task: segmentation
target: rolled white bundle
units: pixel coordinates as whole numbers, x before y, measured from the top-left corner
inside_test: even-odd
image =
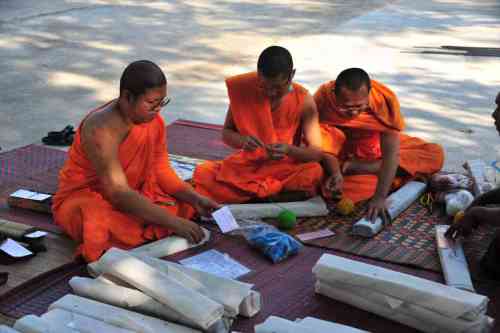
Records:
[[[261,324],[255,326],[255,333],[329,333],[333,332],[340,333],[367,333],[368,331],[360,330],[352,327],[310,317],[294,321],[289,321],[289,320],[274,316],[270,316]]]
[[[313,269],[317,278],[323,281],[327,281],[330,286],[339,283],[353,284],[356,290],[374,291],[409,304],[413,304],[453,319],[459,318],[472,321],[485,314],[488,302],[488,298],[484,296],[458,289],[406,274],[328,254],[323,254]]]
[[[195,326],[205,330],[221,319],[224,313],[224,307],[215,301],[191,288],[188,288],[170,276],[151,266],[122,250],[112,248],[105,253],[99,261],[105,273],[109,274],[116,277],[121,280],[126,282],[153,298],[180,313]]]
[[[425,183],[415,181],[411,181],[404,185],[399,189],[393,193],[387,198],[389,218],[392,220],[396,218],[424,193],[426,187]],[[365,218],[361,219],[353,225],[353,234],[365,237],[373,237],[384,228],[384,221],[378,216],[373,223]]]
[[[20,332],[10,327],[4,325],[0,325],[0,333],[23,333],[21,332]]]
[[[321,294],[341,301],[387,318],[418,329],[425,332],[440,332],[447,333],[458,332],[477,333],[488,332],[491,328],[489,325],[488,317],[484,315],[479,316],[473,321],[446,317],[436,312],[371,290],[358,289],[358,287],[350,284],[336,282],[335,286],[324,281],[318,280],[316,286],[316,291]]]
[[[245,317],[250,318],[254,316],[260,311],[261,307],[261,294],[257,291],[251,290],[248,296],[246,296],[240,304],[239,307],[239,313],[240,315]]]
[[[64,326],[71,329],[71,332],[96,333],[104,332],[109,333],[133,333],[135,331],[108,324],[108,323],[75,313],[61,309],[54,309],[42,315],[41,318],[51,325],[55,323],[60,326]]]
[[[453,242],[448,241],[444,235],[450,226],[447,225],[436,225],[435,232],[436,233],[437,247],[444,276],[447,285],[456,288],[475,292],[472,282],[464,252],[461,243],[457,241]]]
[[[325,202],[320,196],[318,196],[304,201],[292,202],[268,203],[246,204],[235,204],[227,205],[233,215],[236,219],[269,218],[276,218],[284,209],[289,210],[296,214],[297,217],[305,217],[324,216],[328,215],[329,211]]]
[[[193,333],[202,331],[175,324],[155,318],[147,316],[110,305],[98,302],[85,298],[69,294],[50,305],[49,310],[61,309],[102,321],[111,325],[127,329],[132,331],[144,333],[154,333],[158,332],[173,333]]]
[[[173,309],[157,301],[153,298],[145,294],[138,290],[125,287],[108,282],[104,282],[103,279],[94,279],[78,277],[74,277],[68,282],[77,295],[133,311],[171,321],[189,325],[192,322]]]
[[[73,333],[80,332],[72,327],[68,326],[63,322],[57,321],[52,321],[32,315],[27,315],[17,320],[14,326],[14,329],[22,333]],[[87,333],[100,332],[89,327],[86,331],[82,331]],[[128,333],[133,331],[126,330],[119,333]],[[113,330],[111,333],[115,333]]]
[[[362,330],[352,327],[328,321],[322,320],[312,317],[307,317],[298,321],[297,321],[299,326],[304,329],[306,328],[310,328],[316,333],[328,332],[345,333],[369,333],[369,331]]]
[[[173,235],[141,246],[133,249],[128,252],[146,255],[151,257],[160,258],[195,247],[205,244],[210,238],[210,231],[202,227],[205,236],[200,242],[195,244],[189,243],[189,241],[185,238]]]
[[[185,287],[193,289],[202,294],[210,298],[224,306],[226,316],[234,317],[240,313],[240,309],[244,309],[242,315],[252,316],[259,312],[261,307],[260,294],[256,292],[251,293],[251,289],[253,285],[235,280],[220,277],[212,274],[187,267],[171,262],[135,253],[128,253],[149,265],[170,276],[178,282],[183,284]],[[98,276],[104,273],[102,262],[98,261],[93,264],[93,276]]]

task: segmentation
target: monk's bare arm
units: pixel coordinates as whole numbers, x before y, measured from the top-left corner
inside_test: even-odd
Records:
[[[399,165],[399,150],[400,144],[399,133],[394,131],[381,133],[381,139],[382,161],[379,173],[377,186],[374,197],[381,199],[385,199],[389,192]]]
[[[110,202],[116,210],[135,216],[150,223],[158,224],[176,230],[177,224],[183,223],[180,218],[168,213],[164,210],[150,202],[149,200],[129,187],[126,176],[123,170],[118,157],[120,143],[123,139],[124,135],[106,125],[103,125],[93,119],[88,119],[82,130],[82,140],[83,148],[88,158],[95,168],[97,176],[101,184],[104,198]]]
[[[500,206],[500,188],[496,188],[481,195],[474,199],[474,200],[469,207],[469,209],[476,206],[480,206],[492,204],[499,204]]]
[[[245,136],[239,133],[234,122],[232,117],[231,108],[229,107],[227,112],[223,130],[222,135],[223,142],[233,148],[238,149],[243,149],[252,151],[259,147],[264,147],[263,143],[257,138],[252,136]]]
[[[318,112],[313,97],[308,94],[305,98],[301,114],[301,122],[307,147],[289,146],[288,155],[296,160],[303,162],[309,162],[314,161],[319,162],[324,158],[321,150],[322,146],[322,142],[320,129]]]

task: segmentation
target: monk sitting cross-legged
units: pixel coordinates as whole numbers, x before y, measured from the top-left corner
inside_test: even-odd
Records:
[[[189,220],[196,211],[204,216],[218,206],[214,201],[198,194],[186,183],[180,180],[170,166],[166,146],[165,124],[158,112],[169,103],[166,79],[161,69],[153,63],[145,60],[132,63],[125,69],[120,81],[120,93],[118,98],[89,113],[77,131],[68,158],[59,175],[59,189],[54,197],[53,208],[55,222],[61,226],[68,235],[81,244],[77,252],[88,261],[95,261],[110,247],[129,249],[150,240],[159,239],[175,233],[195,243],[203,238],[203,232],[197,224]]]
[[[226,82],[230,103],[223,130],[223,141],[230,146],[240,150],[221,161],[211,161],[198,166],[193,177],[197,190],[221,203],[239,203],[266,198],[280,194],[289,193],[302,194],[301,198],[314,195],[322,177],[322,168],[318,162],[322,160],[321,141],[317,112],[312,96],[300,85],[292,82],[295,72],[291,55],[286,49],[278,46],[271,46],[263,51],[258,60],[257,71],[228,78]],[[297,132],[303,133],[304,146],[294,145],[294,137]]]
[[[371,221],[385,211],[386,199],[397,174],[402,181],[418,176],[427,176],[441,170],[444,160],[444,152],[442,147],[401,133],[404,128],[404,122],[397,97],[388,87],[370,78],[364,70],[357,68],[349,68],[340,73],[336,80],[323,84],[314,95],[320,117],[324,155],[323,163],[328,174],[322,190],[326,196],[339,192],[354,202],[372,198],[368,203],[367,216]]]

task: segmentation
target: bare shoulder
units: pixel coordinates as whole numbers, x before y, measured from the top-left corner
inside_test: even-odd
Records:
[[[110,105],[104,109],[95,112],[88,116],[84,122],[81,129],[81,138],[84,149],[88,154],[92,151],[99,150],[99,148],[107,150],[117,148],[126,136],[128,132],[128,128],[123,123],[117,113],[113,111],[113,106]]]
[[[310,93],[307,93],[304,98],[304,100],[301,112],[301,118],[305,120],[317,117],[317,110],[316,105],[314,99]]]

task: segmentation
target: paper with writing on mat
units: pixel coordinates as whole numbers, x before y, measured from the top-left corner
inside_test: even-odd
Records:
[[[445,234],[449,227],[448,225],[436,225],[436,238],[438,246],[438,252],[445,279],[447,285],[457,288],[470,291],[475,292],[469,271],[467,261],[464,254],[462,245],[457,241],[448,240],[445,236]]]
[[[9,238],[7,238],[4,242],[0,244],[0,250],[15,258],[20,258],[32,255],[33,253],[21,245],[17,242]]]
[[[28,190],[20,189],[9,195],[12,197],[24,199],[28,199],[36,201],[43,201],[51,197],[51,195],[49,194],[41,193]]]
[[[335,232],[331,231],[329,228],[318,230],[316,231],[299,234],[295,235],[299,240],[304,241],[312,240],[316,239],[329,237],[335,235]]]
[[[215,250],[209,250],[197,255],[181,260],[180,263],[185,266],[198,270],[210,273],[225,278],[236,279],[241,276],[250,272],[248,268],[242,265],[227,255]]]
[[[235,219],[233,215],[227,206],[225,206],[221,208],[212,213],[212,215],[215,221],[223,233],[226,233],[234,230],[239,228],[239,226]]]

